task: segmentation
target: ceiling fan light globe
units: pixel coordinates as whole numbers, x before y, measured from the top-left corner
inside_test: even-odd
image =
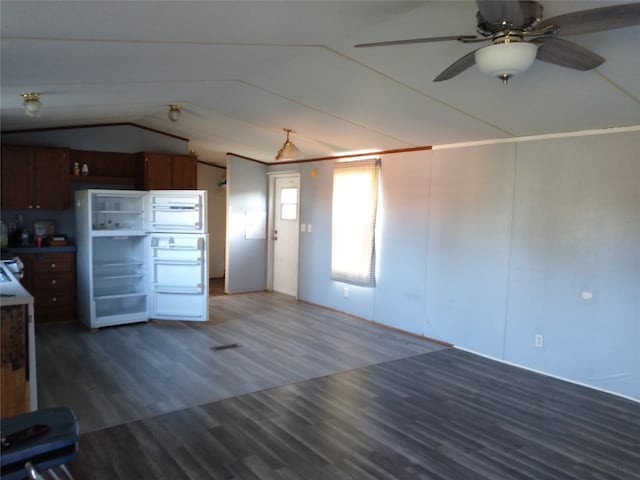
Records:
[[[475,52],[475,61],[480,71],[486,74],[503,79],[523,72],[530,68],[536,57],[538,45],[528,42],[510,42],[508,43],[495,44],[480,49]]]

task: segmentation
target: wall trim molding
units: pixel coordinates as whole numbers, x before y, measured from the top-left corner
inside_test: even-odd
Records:
[[[227,155],[232,155],[239,158],[256,162],[269,166],[275,166],[291,164],[296,164],[321,161],[337,161],[345,159],[364,157],[377,157],[383,155],[421,151],[428,151],[433,149],[433,147],[429,145],[413,147],[406,148],[377,151],[365,153],[350,154],[304,159],[273,162],[267,162],[231,152],[227,152]]]
[[[482,140],[456,143],[449,144],[435,145],[431,148],[434,150],[439,150],[468,147],[490,145],[496,144],[513,143],[551,139],[576,137],[606,134],[623,133],[636,131],[640,131],[640,125],[635,126],[613,127],[604,129],[588,130],[569,132],[545,134],[519,137],[514,137],[499,139]]]
[[[149,131],[173,138],[188,142],[189,139],[168,133],[152,128],[129,122],[118,122],[116,123],[94,124],[54,127],[27,129],[1,131],[2,135],[7,134],[35,133],[40,132],[55,131],[60,130],[83,129],[113,127],[130,126]]]

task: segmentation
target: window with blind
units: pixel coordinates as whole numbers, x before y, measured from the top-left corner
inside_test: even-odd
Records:
[[[332,279],[362,286],[375,286],[375,233],[380,171],[380,159],[339,163],[334,168],[332,210],[332,250],[331,271]]]

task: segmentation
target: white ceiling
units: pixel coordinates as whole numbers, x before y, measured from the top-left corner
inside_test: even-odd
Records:
[[[2,1],[0,5],[1,37],[1,125],[3,131],[68,126],[130,122],[190,139],[190,147],[205,161],[224,165],[227,151],[270,163],[284,139],[283,127],[295,128],[294,141],[308,159],[361,151],[384,150],[640,124],[640,26],[569,37],[607,59],[596,71],[580,72],[536,61],[531,69],[503,86],[499,80],[482,75],[475,66],[450,80],[433,84],[432,79],[458,58],[479,46],[450,42],[354,49],[357,43],[432,36],[475,34],[476,3],[472,1],[292,1],[286,2],[254,1]],[[545,18],[564,13],[623,2],[543,1]],[[21,92],[38,91],[45,109],[38,120],[24,117]],[[176,124],[167,119],[169,103],[182,104],[184,113]]]

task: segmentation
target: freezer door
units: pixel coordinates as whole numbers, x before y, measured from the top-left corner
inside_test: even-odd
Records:
[[[206,191],[188,190],[153,190],[149,192],[147,213],[149,218],[148,232],[173,232],[196,233],[207,233],[207,219],[206,210],[207,202]]]
[[[171,234],[154,234],[149,236],[150,268],[151,291],[150,306],[150,317],[156,319],[203,321],[208,320],[208,280],[207,235]]]

